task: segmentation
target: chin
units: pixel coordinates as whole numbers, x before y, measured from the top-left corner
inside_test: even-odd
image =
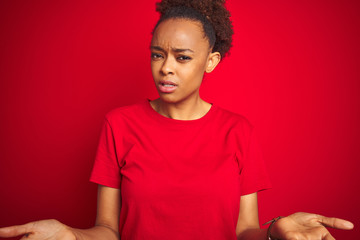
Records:
[[[162,102],[171,104],[178,103],[184,100],[185,99],[182,99],[171,93],[170,94],[163,93],[159,94],[159,95]]]
[[[173,96],[170,96],[170,94],[160,94],[160,97],[161,101],[168,103],[174,103],[178,102],[177,98]]]

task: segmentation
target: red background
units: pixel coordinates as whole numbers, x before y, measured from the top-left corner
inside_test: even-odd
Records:
[[[152,81],[149,61],[150,55],[148,48],[151,37],[150,33],[158,17],[154,10],[154,1],[38,1],[2,0],[0,4],[0,105],[1,109],[0,128],[0,226],[19,224],[38,219],[55,218],[71,226],[84,228],[93,226],[96,212],[96,185],[88,181],[93,162],[103,117],[108,110],[147,98],[155,98],[157,94]],[[275,188],[259,194],[261,223],[278,215],[286,215],[296,211],[306,211],[349,219],[359,226],[360,181],[359,177],[360,115],[360,36],[359,1],[344,0],[266,1],[241,1],[229,0],[227,5],[232,14],[235,33],[231,56],[224,60],[212,74],[206,76],[202,89],[202,96],[209,101],[246,116],[257,127],[264,156]],[[331,230],[337,239],[357,239],[359,229],[346,232]]]

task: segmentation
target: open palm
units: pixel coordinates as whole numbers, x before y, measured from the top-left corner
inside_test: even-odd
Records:
[[[10,237],[14,237],[24,235],[21,240],[27,239],[25,240],[75,240],[76,238],[72,232],[67,226],[56,220],[50,219],[52,220],[45,220],[37,221],[29,223],[22,225],[0,228],[0,237],[5,238]]]
[[[277,238],[281,239],[290,240],[310,239],[323,240],[332,240],[334,239],[331,235],[326,227],[336,228],[338,229],[349,230],[353,228],[353,224],[351,222],[337,218],[333,218],[325,217],[317,214],[313,214],[307,213],[299,212],[280,219],[277,221],[273,228],[272,235]]]

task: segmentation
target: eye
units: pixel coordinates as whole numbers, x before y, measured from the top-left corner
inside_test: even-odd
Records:
[[[192,59],[192,58],[188,56],[182,55],[183,56],[179,56],[177,59],[180,61],[188,61]]]
[[[151,59],[155,60],[159,59],[163,57],[161,54],[157,53],[151,53]]]

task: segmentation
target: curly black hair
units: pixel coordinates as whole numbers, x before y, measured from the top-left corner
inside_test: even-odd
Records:
[[[156,3],[156,11],[160,13],[160,18],[154,28],[152,34],[160,23],[168,19],[176,19],[176,18],[193,20],[198,21],[202,24],[205,35],[209,42],[213,52],[220,52],[222,60],[228,54],[232,44],[233,26],[230,18],[230,12],[225,7],[225,0],[163,0]]]

